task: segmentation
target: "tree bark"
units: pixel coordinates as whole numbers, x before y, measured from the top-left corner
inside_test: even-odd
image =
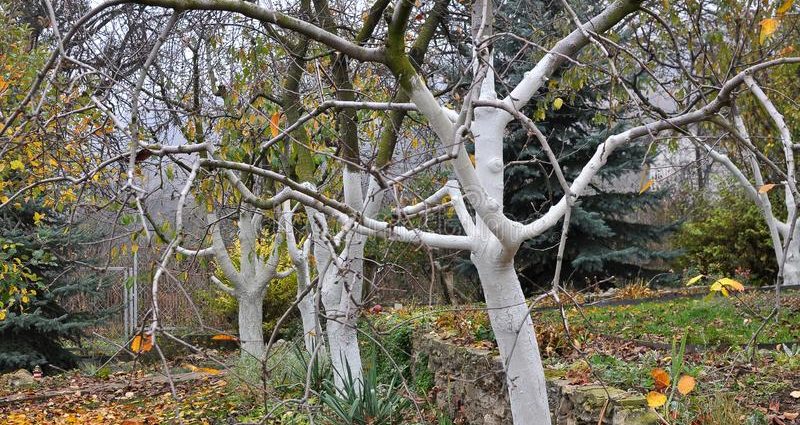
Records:
[[[482,250],[472,252],[472,259],[477,268],[483,289],[489,316],[504,366],[514,425],[549,425],[551,421],[544,374],[537,341],[527,304],[514,267],[513,258],[505,259],[499,242],[495,239],[489,243],[484,244]]]
[[[263,307],[264,293],[257,293],[239,292],[236,297],[239,305],[238,313],[239,333],[239,337],[241,345],[241,360],[254,359],[260,361],[264,359],[264,342],[262,322],[263,318]]]
[[[800,240],[794,238],[790,241],[786,256],[783,271],[783,280],[782,285],[787,286],[796,285],[800,285]]]

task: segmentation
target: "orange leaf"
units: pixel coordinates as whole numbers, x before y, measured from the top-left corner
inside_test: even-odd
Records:
[[[685,395],[691,392],[695,388],[696,384],[696,380],[692,376],[686,375],[682,375],[677,384],[677,389],[680,394]]]
[[[131,350],[135,353],[143,353],[148,352],[152,349],[153,345],[152,335],[145,335],[137,334],[132,340],[130,344]]]
[[[667,399],[666,395],[662,393],[654,391],[651,391],[647,394],[646,399],[649,407],[656,408],[663,406],[666,403]]]
[[[238,341],[238,338],[234,336],[225,334],[218,334],[211,337],[211,340],[220,341]]]
[[[654,180],[652,179],[647,179],[642,185],[639,192],[640,195],[648,191],[654,182]]]
[[[278,136],[280,132],[279,127],[280,113],[279,112],[275,112],[271,117],[270,122],[271,133],[273,138],[277,137]]]
[[[766,193],[768,192],[776,186],[776,184],[772,183],[768,184],[765,184],[759,187],[758,189],[758,193]]]
[[[660,390],[669,387],[670,383],[670,377],[668,373],[664,370],[660,368],[655,368],[651,370],[651,375],[654,380],[654,385],[656,390]]]

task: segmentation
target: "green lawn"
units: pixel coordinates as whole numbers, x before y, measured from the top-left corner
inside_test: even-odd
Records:
[[[696,299],[683,298],[664,301],[653,301],[635,305],[583,308],[581,312],[574,308],[569,309],[567,314],[571,325],[580,330],[626,338],[670,343],[675,334],[681,335],[688,329],[688,344],[708,346],[747,344],[751,337],[762,324],[762,320],[749,313],[742,302],[765,317],[769,312],[773,301],[772,293],[763,292],[745,295],[739,298],[726,298],[719,296]],[[787,302],[778,322],[772,319],[763,330],[758,339],[758,343],[790,342],[800,340],[800,317],[796,310],[800,301],[800,293],[792,292],[785,296]],[[561,322],[557,311],[534,313],[534,321]]]

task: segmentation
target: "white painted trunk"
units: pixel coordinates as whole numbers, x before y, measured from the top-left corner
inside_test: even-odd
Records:
[[[255,294],[242,292],[237,294],[238,310],[239,337],[241,345],[241,359],[250,359],[263,360],[264,356],[264,343],[262,322],[263,304],[263,294]]]
[[[363,379],[362,374],[362,366],[361,355],[357,337],[357,330],[354,323],[347,323],[350,321],[328,320],[326,326],[327,335],[335,386],[340,393],[343,393],[346,383],[351,380],[355,387],[356,391],[360,391]]]
[[[303,296],[298,303],[298,308],[300,312],[303,327],[305,347],[309,354],[313,353],[316,345],[318,344],[318,338],[321,336],[318,324],[319,325],[315,299],[316,291],[312,290],[304,295],[302,294],[310,284],[308,278],[308,264],[306,258],[297,270],[298,283],[297,294],[298,297]]]
[[[495,241],[484,244],[482,250],[473,252],[472,259],[477,268],[483,289],[490,320],[505,367],[506,380],[513,418],[513,425],[550,425],[551,423],[544,372],[532,322],[525,299],[513,263],[513,259],[504,260],[499,242]]]
[[[800,241],[796,237],[791,240],[788,248],[783,271],[783,280],[782,284],[787,286],[794,285],[800,285]]]

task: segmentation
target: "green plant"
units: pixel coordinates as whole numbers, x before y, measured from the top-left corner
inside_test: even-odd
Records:
[[[692,275],[696,275],[695,270],[703,274],[727,276],[748,277],[754,282],[768,283],[773,281],[777,272],[777,268],[768,229],[758,207],[738,189],[722,189],[718,198],[698,200],[695,210],[695,217],[684,224],[675,236],[673,241],[684,253],[674,264],[681,269],[692,269]],[[780,200],[774,199],[775,205],[780,205]]]
[[[415,359],[413,371],[414,373],[413,379],[414,389],[418,394],[426,394],[434,387],[435,383],[434,379],[435,377],[433,372],[428,367],[428,360],[427,356],[423,355]]]
[[[387,314],[382,315],[371,321],[363,321],[360,325],[362,333],[362,357],[370,360],[369,367],[374,368],[380,381],[388,381],[401,375],[407,379],[411,379],[411,338],[413,331],[413,323],[403,318]]]
[[[663,417],[669,417],[671,412],[674,417],[686,416],[688,409],[688,404],[681,404],[675,398],[676,392],[684,397],[694,390],[696,382],[694,377],[683,374],[685,366],[685,353],[688,330],[685,331],[678,344],[677,336],[673,338],[671,351],[669,373],[660,368],[656,368],[651,371],[654,383],[654,390],[647,394],[647,402],[650,407],[657,408],[663,406]],[[684,399],[685,403],[688,403],[688,399]]]
[[[344,380],[344,388],[339,392],[331,382],[327,381],[325,389],[321,395],[321,401],[327,412],[325,419],[329,424],[344,425],[366,425],[379,424],[390,425],[402,423],[405,411],[411,406],[410,400],[403,395],[398,381],[395,377],[387,384],[380,384],[376,368],[372,367],[367,369],[360,384],[354,380],[348,367]]]
[[[692,423],[700,423],[704,425],[728,425],[742,422],[742,418],[747,417],[747,412],[736,399],[733,394],[725,393],[720,393],[706,398],[700,399],[699,402],[703,407]],[[762,422],[760,416],[752,415],[747,419],[746,424],[759,425],[767,421]]]

